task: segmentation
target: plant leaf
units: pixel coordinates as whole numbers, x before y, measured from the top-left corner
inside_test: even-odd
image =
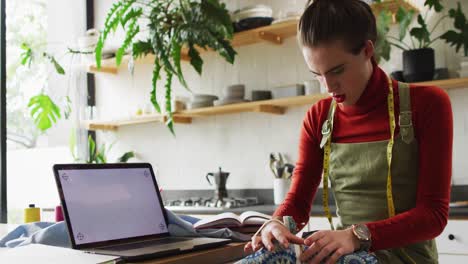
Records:
[[[29,100],[28,106],[30,109],[30,113],[36,125],[41,131],[45,131],[51,127],[53,123],[56,123],[57,119],[61,119],[60,109],[52,100],[48,95],[42,94],[34,96]]]
[[[175,134],[173,124],[173,117],[171,103],[171,93],[172,95],[171,86],[173,74],[172,72],[166,69],[166,82],[165,87],[166,91],[165,96],[165,108],[167,117],[166,125],[169,129],[171,133],[175,136]]]
[[[75,161],[78,160],[78,159],[76,155],[76,133],[75,129],[72,129],[70,134],[69,141],[69,149],[73,158]]]
[[[95,142],[91,136],[90,134],[88,137],[88,159],[87,163],[91,163],[95,162],[96,149],[96,145]]]
[[[234,63],[235,56],[237,53],[232,47],[229,42],[223,39],[219,39],[218,41],[221,45],[223,47],[219,49],[218,53],[226,59],[226,61],[227,61],[232,64]]]
[[[154,54],[151,43],[151,40],[141,41],[142,40],[135,42],[134,41],[132,48],[132,56],[136,59],[140,58],[152,53]]]
[[[161,113],[161,110],[159,105],[157,101],[157,93],[156,95],[157,87],[157,81],[160,77],[160,74],[161,66],[157,57],[155,57],[152,80],[152,90],[150,96],[150,100],[155,108],[158,112],[159,113]]]
[[[53,64],[55,69],[57,73],[63,75],[65,74],[65,70],[63,68],[57,61],[54,56],[51,55],[45,52],[44,51],[43,56],[44,56]]]
[[[443,7],[439,0],[426,0],[424,4],[424,6],[429,6],[429,9],[434,8],[435,11],[438,12],[442,11],[443,9]]]
[[[72,106],[72,104],[71,100],[69,96],[66,96],[65,99],[64,113],[65,119],[68,119],[69,118],[72,111],[71,104]]]
[[[375,46],[375,58],[378,64],[381,58],[385,59],[387,62],[390,58],[391,46],[386,37],[389,30],[389,26],[391,22],[391,13],[387,11],[383,10],[379,14],[376,19],[377,31],[377,38]]]
[[[441,36],[441,39],[445,40],[450,46],[454,46],[454,47],[457,53],[461,47],[464,43],[464,40],[463,35],[460,34],[452,30],[449,30]]]
[[[135,157],[135,153],[132,151],[130,151],[125,153],[120,157],[118,158],[118,162],[123,163],[129,162],[128,161],[128,160]]]
[[[467,20],[461,8],[461,6],[459,2],[457,4],[457,9],[451,9],[449,12],[449,16],[454,19],[454,27],[459,30],[462,31],[467,31],[468,29],[467,30],[468,23],[467,25]]]
[[[175,67],[176,75],[178,78],[180,83],[187,89],[188,89],[188,87],[183,75],[181,67],[181,51],[182,47],[176,38],[177,37],[173,37],[171,42],[172,46],[172,54],[171,52],[173,62]]]
[[[202,11],[205,15],[213,20],[214,24],[218,24],[223,25],[228,39],[232,38],[234,30],[233,29],[232,22],[229,14],[225,7],[225,4],[215,0],[202,0],[201,3],[201,7]]]
[[[430,33],[428,30],[427,25],[424,20],[421,14],[419,14],[417,19],[418,23],[419,23],[420,27],[413,27],[410,31],[410,35],[416,38],[420,43],[420,47],[426,47],[430,42]]]
[[[126,24],[126,23],[131,20],[133,20],[133,21],[141,17],[143,13],[142,9],[140,8],[131,8],[130,11],[125,14],[126,15],[120,18],[121,25],[124,29]]]
[[[463,47],[465,56],[468,56],[468,25],[467,20],[461,8],[461,5],[458,1],[457,5],[457,9],[449,9],[449,16],[454,20],[453,24],[454,28],[458,30],[458,32],[453,30],[449,30],[440,37],[444,40],[449,44],[455,47],[457,53],[461,47]]]
[[[28,66],[30,66],[32,61],[32,50],[28,44],[24,43],[22,43],[20,47],[21,47],[21,49],[25,51],[20,54],[21,62],[21,64],[24,65],[28,64]]]
[[[132,20],[127,31],[126,32],[126,36],[124,41],[121,47],[117,50],[116,55],[116,65],[118,66],[121,64],[122,58],[126,50],[130,45],[133,39],[139,31],[139,27],[137,24],[137,20]]]
[[[195,49],[193,45],[190,45],[188,54],[191,59],[190,58],[190,62],[194,69],[201,75],[202,71],[203,60],[201,58],[198,51]]]
[[[414,15],[414,11],[413,10],[407,11],[401,6],[400,6],[396,14],[396,19],[399,24],[399,40],[402,41],[405,37],[409,27]]]
[[[113,5],[107,14],[104,24],[104,29],[101,33],[98,40],[95,50],[96,65],[99,70],[101,67],[101,61],[102,51],[105,42],[109,33],[117,28],[119,21],[121,21],[123,13],[136,1],[134,0],[122,0],[124,1],[119,1],[113,4]]]

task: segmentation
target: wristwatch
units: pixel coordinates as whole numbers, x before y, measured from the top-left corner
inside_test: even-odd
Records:
[[[369,230],[365,224],[354,224],[353,226],[352,224],[352,229],[353,233],[360,243],[360,246],[359,251],[369,251],[371,244],[372,240],[371,239],[371,234]]]

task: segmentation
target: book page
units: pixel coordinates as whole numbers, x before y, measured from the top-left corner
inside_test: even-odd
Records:
[[[215,227],[241,226],[241,221],[238,215],[235,214],[230,212],[225,212],[227,213],[223,213],[205,218],[197,222],[193,225],[196,229],[200,228]]]
[[[243,212],[240,216],[240,219],[244,226],[245,225],[261,225],[268,220],[272,218],[270,217],[272,216],[258,212],[252,211],[245,211],[247,212]]]

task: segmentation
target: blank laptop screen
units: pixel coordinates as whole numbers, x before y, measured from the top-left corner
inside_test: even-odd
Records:
[[[121,168],[115,169],[107,168],[107,169],[57,170],[60,180],[74,238],[77,245],[126,238],[164,233],[168,231],[154,182],[149,168]]]

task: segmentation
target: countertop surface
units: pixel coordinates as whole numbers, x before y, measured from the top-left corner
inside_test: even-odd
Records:
[[[272,214],[278,206],[273,204],[273,189],[237,189],[233,190],[229,190],[229,197],[258,197],[258,200],[263,204],[260,205],[236,208],[225,208],[195,207],[166,206],[167,209],[179,214],[203,215],[208,214],[218,214],[224,212],[231,212],[239,214],[245,211],[256,211],[267,214]],[[213,196],[213,192],[210,190],[167,190],[161,194],[168,200],[175,200],[184,197],[208,197]],[[451,198],[452,202],[457,201],[468,201],[468,185],[455,185],[451,187]],[[322,189],[319,188],[315,196],[318,199],[314,199],[311,214],[311,216],[324,217],[324,215],[321,198],[322,196]],[[454,219],[468,219],[468,206],[460,207],[450,207],[449,218]],[[332,193],[330,193],[329,200],[331,213],[334,215],[336,209],[334,199]]]
[[[181,207],[175,206],[166,208],[176,213],[181,214],[203,215],[206,214],[217,214],[225,212],[232,212],[238,214],[247,211],[255,211],[267,214],[272,214],[277,207],[277,205],[269,204],[259,205],[246,207],[234,208],[218,208],[202,207],[190,209],[185,207]],[[468,219],[468,207],[451,207],[449,213],[449,218],[464,218]],[[323,217],[324,215],[323,209],[321,205],[314,204],[313,208],[312,206],[311,216]],[[334,205],[330,205],[330,210],[333,216],[335,214],[336,208]]]

